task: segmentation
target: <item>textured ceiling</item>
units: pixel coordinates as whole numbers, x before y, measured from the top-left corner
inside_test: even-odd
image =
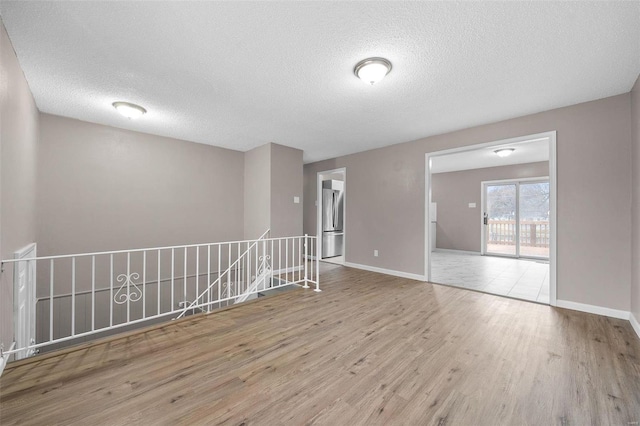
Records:
[[[439,173],[475,169],[545,161],[549,161],[549,142],[548,138],[543,138],[530,141],[520,142],[513,144],[499,145],[461,152],[432,157],[432,165],[431,169],[432,173]],[[496,155],[494,151],[501,148],[513,148],[515,149],[511,155],[507,157],[500,157]]]
[[[463,128],[628,92],[640,71],[640,2],[465,2],[45,2],[14,2],[3,0],[0,12],[39,108],[45,112],[123,128],[241,150],[271,142],[301,148],[308,162],[403,142]],[[393,63],[393,71],[376,86],[366,86],[351,73],[356,62],[370,56],[383,56]],[[110,103],[120,100],[138,103],[150,111],[141,119],[132,122],[116,114]]]

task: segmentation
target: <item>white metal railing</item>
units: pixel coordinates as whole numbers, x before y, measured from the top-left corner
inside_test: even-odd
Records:
[[[317,243],[316,237],[306,235],[301,237],[265,238],[258,240],[247,246],[246,250],[232,263],[188,305],[182,311],[177,318],[181,318],[189,312],[208,312],[213,308],[234,303],[240,303],[256,297],[263,292],[291,285],[300,285],[304,288],[310,288],[309,283],[315,284],[315,290],[319,292],[318,267],[319,258],[315,254]],[[212,296],[212,291],[214,295],[217,288],[217,298]]]
[[[35,262],[37,279],[36,330],[35,343],[5,351],[5,355],[36,352],[42,349],[50,349],[116,332],[136,325],[182,317],[190,312],[206,312],[255,297],[267,290],[290,285],[300,285],[308,289],[312,283],[319,292],[319,266],[317,253],[317,238],[313,236],[267,238],[268,231],[256,240],[249,240],[66,255],[4,260],[2,264],[22,262]]]

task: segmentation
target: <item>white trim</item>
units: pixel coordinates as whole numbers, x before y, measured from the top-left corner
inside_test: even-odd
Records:
[[[486,254],[485,246],[486,248],[486,227],[484,224],[484,215],[487,210],[486,205],[487,201],[485,195],[486,190],[483,182],[481,182],[481,200],[479,212],[481,233],[480,252],[481,256]]]
[[[431,160],[432,155],[428,153],[425,156],[425,194],[424,199],[425,217],[425,221],[424,225],[425,229],[424,245],[425,261],[425,271],[424,273],[425,281],[431,281],[431,246],[432,248],[431,240],[432,236],[430,231],[431,225],[430,211],[431,209],[430,205],[432,197],[431,178],[432,158]]]
[[[8,360],[11,355],[9,354],[3,353],[3,355],[0,359],[0,376],[2,375],[3,371],[6,366],[8,362]],[[9,351],[11,351],[14,349],[16,343],[14,342],[10,345]]]
[[[553,306],[557,306],[557,267],[558,263],[557,254],[557,143],[556,139],[557,135],[556,131],[549,132],[549,163],[550,213],[549,222],[550,220],[550,245],[549,249],[550,287],[549,291],[550,297],[549,305]]]
[[[549,131],[540,133],[516,137],[501,140],[497,140],[454,148],[431,152],[426,153],[431,157],[440,156],[474,150],[481,148],[487,148],[499,145],[508,144],[514,145],[514,144],[530,142],[539,139],[549,138],[553,135],[554,137],[557,131]]]
[[[345,167],[317,172],[316,199],[316,211],[317,253],[322,261],[322,190],[322,184],[321,175],[327,174],[342,173],[344,178],[343,195],[343,256],[346,260],[347,233],[346,235],[347,221],[347,184],[346,167]],[[335,263],[338,264],[345,264],[343,263]]]
[[[14,343],[23,345],[20,349],[31,346],[36,340],[36,311],[37,299],[36,295],[37,291],[37,265],[33,259],[37,259],[37,243],[33,242],[14,252],[14,260],[17,260],[13,265],[13,327]],[[25,266],[30,269],[33,265],[33,273],[29,273],[30,280],[27,284],[26,302],[29,306],[27,313],[29,317],[27,320],[27,343],[20,342],[20,328],[24,325],[20,319],[20,311],[19,306],[20,302],[19,279],[19,269],[23,260],[33,260]],[[29,350],[26,353],[22,352],[16,354],[13,359],[21,359],[33,356],[36,352]]]
[[[629,320],[631,324],[632,327],[636,333],[639,338],[640,338],[640,324],[633,314],[634,313],[630,313],[629,316]]]
[[[620,319],[626,320],[630,320],[630,312],[626,311],[613,309],[599,306],[592,305],[569,301],[563,300],[557,300],[557,307],[604,316]]]
[[[549,255],[550,273],[550,300],[549,305],[556,306],[557,300],[557,226],[556,222],[557,218],[557,151],[556,147],[557,137],[557,131],[549,131],[536,134],[489,142],[432,152],[425,153],[425,195],[424,199],[425,213],[424,231],[425,277],[429,280],[431,276],[430,236],[430,213],[429,204],[431,200],[431,161],[433,157],[491,147],[496,145],[524,143],[536,139],[549,138],[549,174],[550,196],[550,251]]]
[[[344,257],[343,255],[341,256],[337,256],[342,258],[342,260],[336,260],[336,257],[332,257],[321,259],[320,258],[320,262],[321,262],[334,265],[339,265],[344,266]]]
[[[481,181],[482,184],[504,184],[533,181],[534,182],[538,181],[541,182],[548,181],[550,176],[539,176],[541,177],[521,178],[505,179],[495,180]]]
[[[297,272],[303,270],[303,266],[291,266],[293,267],[286,268],[282,268],[277,270],[273,270],[273,274],[282,274],[286,273]]]
[[[476,251],[468,251],[464,250],[450,249],[436,248],[435,247],[434,252],[440,252],[457,254],[461,254],[478,255],[478,256],[482,255],[480,252]]]
[[[381,268],[365,265],[348,262],[344,262],[344,266],[378,273],[405,278],[421,281],[426,281],[425,276],[417,274],[410,273],[399,271]]]

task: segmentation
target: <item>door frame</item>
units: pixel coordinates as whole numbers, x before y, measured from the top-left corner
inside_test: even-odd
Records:
[[[550,252],[549,256],[550,278],[550,298],[549,305],[557,307],[557,133],[555,130],[540,133],[476,144],[463,146],[455,148],[425,153],[425,186],[424,209],[425,215],[424,230],[425,234],[424,241],[425,276],[427,281],[431,281],[431,266],[430,243],[432,237],[430,231],[430,213],[429,205],[432,196],[431,177],[432,158],[449,154],[504,145],[513,145],[539,139],[547,138],[549,142],[549,174],[550,196]]]
[[[516,254],[512,255],[495,253],[488,253],[486,250],[486,229],[484,225],[484,220],[483,213],[487,211],[486,204],[486,186],[489,185],[512,184],[516,185],[516,222],[518,225],[520,218],[519,210],[520,186],[521,182],[535,183],[536,182],[549,182],[550,186],[550,180],[549,176],[540,176],[542,177],[537,177],[513,179],[507,179],[483,181],[481,183],[481,209],[480,213],[481,229],[481,255],[486,255],[502,257],[517,258],[534,259],[547,260],[547,257],[531,256],[524,256],[520,255],[519,239],[520,237],[520,230],[519,226],[516,226]]]
[[[347,176],[346,167],[316,172],[316,178],[317,183],[316,188],[316,221],[317,243],[317,249],[316,254],[319,260],[322,261],[322,182],[321,175],[337,173],[342,173],[344,179],[343,194],[343,260],[342,264],[346,263],[347,233]],[[330,262],[333,263],[341,263],[339,262]]]
[[[29,316],[27,321],[29,329],[27,338],[28,342],[26,346],[22,342],[18,342],[18,338],[20,330],[23,325],[19,315],[20,311],[19,273],[20,267],[23,262],[14,262],[13,281],[14,303],[14,338],[17,349],[20,349],[31,344],[31,340],[35,344],[36,334],[36,288],[37,282],[36,278],[37,271],[33,262],[28,262],[28,259],[37,258],[37,244],[34,242],[13,253],[15,259],[25,260],[27,269],[33,267],[29,274],[27,286],[27,303],[30,307],[27,312]],[[26,358],[32,355],[35,351],[31,350],[26,352],[22,351],[15,354],[16,359]]]

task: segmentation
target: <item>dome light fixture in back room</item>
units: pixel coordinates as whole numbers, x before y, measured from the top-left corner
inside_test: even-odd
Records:
[[[354,74],[363,81],[368,84],[373,85],[383,79],[392,69],[392,65],[390,61],[384,58],[376,57],[365,59],[357,63],[354,69]]]
[[[494,151],[495,154],[502,158],[507,157],[512,154],[515,150],[514,148],[503,148]]]
[[[146,113],[146,109],[138,105],[127,102],[119,101],[113,103],[112,106],[122,115],[127,118],[132,119],[136,119],[140,117]]]

